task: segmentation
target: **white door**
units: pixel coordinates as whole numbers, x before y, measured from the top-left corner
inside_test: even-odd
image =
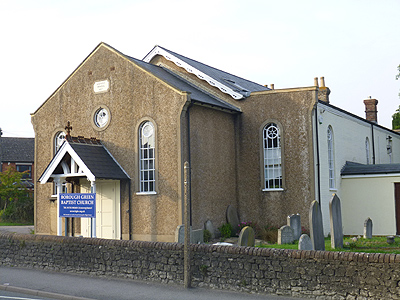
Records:
[[[105,180],[103,181],[96,181],[96,235],[98,238],[119,239],[120,235],[120,195],[119,190],[120,186],[119,181],[109,180]],[[91,237],[91,219],[87,218],[81,218],[81,234],[85,237]],[[81,185],[82,192],[84,193],[89,191],[89,185]]]

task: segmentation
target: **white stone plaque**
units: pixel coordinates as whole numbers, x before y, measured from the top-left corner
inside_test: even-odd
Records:
[[[109,87],[110,85],[108,80],[103,80],[105,81],[99,81],[95,82],[93,88],[95,93],[107,92],[109,89]]]

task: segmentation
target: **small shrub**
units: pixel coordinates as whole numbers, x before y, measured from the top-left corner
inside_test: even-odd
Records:
[[[242,222],[237,226],[239,226],[239,230],[237,234],[239,237],[240,232],[244,227],[248,226],[252,228],[254,228],[253,229],[255,233],[255,237],[257,238],[261,238],[261,229],[257,222],[248,221],[246,222]]]
[[[231,224],[227,223],[223,224],[222,226],[218,228],[221,234],[221,237],[225,239],[230,238],[232,235],[232,228]]]
[[[204,277],[206,277],[208,273],[208,266],[206,265],[202,265],[199,267],[200,271]]]
[[[269,225],[265,225],[260,231],[260,238],[263,240],[273,244],[277,243],[278,235],[278,228],[277,226]]]
[[[205,229],[203,233],[204,242],[206,242],[206,243],[210,241],[211,239],[211,234],[209,230]]]
[[[301,233],[304,234],[308,234],[306,235],[310,236],[310,230],[306,228],[303,226],[301,228]]]

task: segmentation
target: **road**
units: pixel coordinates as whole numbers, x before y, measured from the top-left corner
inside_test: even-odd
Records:
[[[17,233],[30,234],[33,232],[34,228],[34,226],[0,226],[0,231],[5,231],[13,233]]]
[[[3,293],[8,291],[27,293],[48,299],[81,300],[114,300],[133,300],[137,299],[144,300],[206,300],[210,299],[229,300],[292,300],[297,298],[279,296],[242,293],[237,292],[216,290],[205,288],[197,288],[185,289],[183,285],[167,284],[161,284],[153,282],[149,282],[107,278],[68,273],[62,273],[50,272],[33,269],[13,268],[0,266],[0,300]]]
[[[32,295],[28,295],[20,292],[13,292],[0,290],[0,300],[55,300],[60,298],[45,298],[37,296]]]

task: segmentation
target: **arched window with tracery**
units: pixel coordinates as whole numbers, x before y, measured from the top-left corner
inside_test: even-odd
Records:
[[[281,145],[281,140],[280,129],[278,125],[274,123],[269,123],[264,127],[263,132],[263,144],[264,180],[265,184],[264,186],[264,190],[282,190],[282,161],[281,154],[282,150]]]
[[[155,132],[153,123],[149,121],[145,121],[140,125],[139,130],[139,191],[142,193],[151,193],[155,192]]]

